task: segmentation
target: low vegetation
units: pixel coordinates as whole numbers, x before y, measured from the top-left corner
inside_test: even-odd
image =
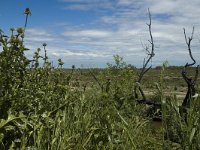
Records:
[[[189,63],[182,67],[168,67],[166,62],[163,66],[152,69],[150,65],[146,72],[145,69],[152,58],[154,54],[153,39],[151,32],[151,22],[148,24],[150,33],[150,44],[152,48],[148,55],[151,58],[144,62],[143,69],[138,69],[125,63],[121,57],[117,55],[114,56],[115,64],[108,64],[108,67],[104,69],[79,69],[74,66],[70,69],[62,69],[64,63],[60,58],[58,61],[58,67],[54,68],[51,64],[47,54],[48,47],[45,42],[42,49],[38,48],[35,52],[32,60],[27,59],[24,53],[28,50],[24,44],[26,30],[28,17],[31,13],[29,9],[26,9],[25,14],[26,18],[24,27],[15,29],[12,27],[10,36],[5,35],[2,30],[0,33],[0,43],[2,50],[0,53],[0,150],[12,149],[55,150],[81,149],[92,150],[111,149],[119,150],[123,149],[128,150],[133,149],[137,150],[150,149],[171,149],[198,150],[200,147],[200,98],[193,95],[199,93],[199,88],[198,75],[197,71],[194,79],[195,83],[191,91],[190,78],[186,73],[194,69]],[[176,95],[177,90],[186,96],[187,104],[183,107],[182,103],[185,99]],[[158,109],[153,105],[148,105],[147,100],[154,100],[154,104],[159,104]],[[160,122],[152,120],[159,114]],[[44,50],[44,56],[40,54]],[[191,50],[188,51],[192,57]],[[189,48],[191,47],[186,39]],[[139,94],[136,92],[139,87]],[[140,103],[141,100],[146,103]],[[183,77],[181,77],[181,69]]]

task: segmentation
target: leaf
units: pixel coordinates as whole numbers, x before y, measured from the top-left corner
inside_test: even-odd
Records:
[[[20,119],[25,117],[26,116],[20,117],[16,117],[12,115],[9,115],[7,120],[2,119],[0,123],[0,129],[6,127],[4,126],[10,125],[8,124],[15,120]]]
[[[192,130],[191,134],[190,132],[190,136],[189,140],[190,144],[191,144],[195,134],[196,130],[195,126]]]

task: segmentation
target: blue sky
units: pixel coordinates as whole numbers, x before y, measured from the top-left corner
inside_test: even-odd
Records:
[[[149,34],[147,25],[148,21],[148,9],[149,7],[152,15],[152,31],[156,47],[155,52],[156,54],[153,61],[154,66],[160,65],[167,59],[170,65],[183,65],[188,61],[190,61],[183,34],[183,27],[185,27],[189,37],[193,26],[195,26],[194,40],[192,42],[192,51],[199,64],[200,62],[200,1],[198,0],[1,0],[0,19],[0,27],[4,32],[8,34],[11,27],[23,27],[25,18],[23,14],[24,9],[28,7],[32,12],[28,22],[28,26],[25,39],[25,44],[30,50],[26,54],[30,59],[36,48],[41,47],[43,43],[47,43],[47,50],[50,59],[56,64],[58,58],[62,58],[67,68],[74,64],[79,67],[81,65],[88,67],[105,67],[107,62],[113,63],[113,55],[118,54],[123,57],[126,62],[139,67],[141,66],[146,53],[142,45],[148,45]]]

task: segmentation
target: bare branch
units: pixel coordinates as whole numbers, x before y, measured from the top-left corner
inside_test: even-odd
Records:
[[[143,74],[144,74],[149,71],[152,67],[153,66],[148,66],[150,67],[146,69]]]
[[[147,66],[154,56],[155,55],[154,50],[154,42],[151,29],[151,25],[152,23],[151,18],[151,14],[149,9],[148,8],[149,19],[149,23],[147,23],[147,24],[149,31],[150,40],[148,40],[151,45],[151,50],[148,49],[150,48],[146,46],[145,49],[147,53],[147,59],[144,58],[143,65],[143,67],[139,75],[139,77],[137,81],[139,83],[141,83],[143,77],[145,73],[146,73],[150,70],[152,66],[151,66],[147,68]],[[146,100],[146,98],[143,91],[141,87],[139,87],[139,90],[144,100]],[[136,91],[136,87],[135,90],[135,96],[137,95]]]
[[[185,28],[183,29],[184,31],[185,42],[186,42],[188,48],[189,54],[190,57],[193,62],[191,63],[186,63],[186,64],[182,71],[182,76],[183,78],[187,84],[187,92],[185,97],[182,103],[182,107],[184,112],[183,111],[183,115],[186,114],[187,114],[187,109],[190,105],[190,101],[194,99],[192,98],[196,95],[196,91],[195,86],[198,76],[199,71],[198,70],[199,66],[196,67],[196,71],[194,77],[195,78],[189,77],[187,75],[187,70],[186,70],[187,68],[196,64],[196,60],[194,58],[192,54],[191,47],[191,41],[193,40],[194,30],[194,26],[192,32],[192,33],[190,37],[187,38]],[[187,115],[186,115],[182,117],[186,118],[185,119],[187,122]]]
[[[146,97],[141,87],[142,86],[139,86],[139,90],[143,98],[143,100],[146,100]]]
[[[193,66],[196,62],[196,61],[193,56],[191,50],[191,41],[193,40],[194,30],[194,25],[193,28],[192,32],[191,37],[189,37],[187,38],[185,30],[185,28],[183,28],[184,32],[185,40],[186,43],[188,48],[190,58],[192,59],[193,63],[189,64],[188,62],[185,66],[186,67]]]

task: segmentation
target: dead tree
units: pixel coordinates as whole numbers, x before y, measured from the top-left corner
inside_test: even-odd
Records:
[[[144,115],[153,119],[154,120],[160,121],[161,119],[161,102],[150,100],[146,98],[145,94],[142,89],[141,84],[142,80],[144,76],[152,67],[153,66],[148,64],[153,60],[151,59],[155,56],[154,49],[155,49],[154,42],[152,34],[151,25],[152,25],[151,18],[151,14],[148,8],[149,18],[149,23],[147,23],[147,24],[149,31],[150,40],[148,40],[150,44],[150,46],[145,46],[144,48],[147,54],[147,56],[145,59],[144,57],[143,66],[140,73],[139,74],[138,81],[137,79],[136,84],[134,88],[134,92],[136,100],[138,104],[144,104],[149,106],[147,110],[144,113]],[[138,100],[138,96],[137,89],[138,88],[140,93],[142,97],[142,100]]]
[[[147,100],[145,95],[143,91],[141,86],[141,82],[143,78],[143,77],[152,67],[152,65],[151,65],[147,68],[148,65],[150,61],[151,61],[155,54],[154,51],[154,42],[151,29],[151,14],[149,10],[148,8],[149,20],[149,25],[147,22],[147,24],[149,31],[150,38],[149,42],[151,46],[152,47],[146,46],[145,45],[145,50],[147,54],[147,58],[145,59],[144,57],[143,66],[139,75],[139,77],[136,83],[136,85],[134,89],[135,98],[138,98],[137,88],[139,89],[140,93],[141,94],[144,101],[146,101]]]
[[[186,64],[182,70],[182,76],[185,81],[187,84],[187,92],[185,97],[183,101],[181,106],[183,111],[183,113],[187,113],[187,108],[191,107],[190,106],[191,100],[192,100],[199,95],[196,92],[195,86],[198,76],[198,72],[199,64],[196,68],[195,74],[194,77],[189,77],[187,74],[187,68],[190,67],[194,66],[196,64],[196,60],[194,58],[192,54],[191,47],[191,41],[193,40],[194,28],[193,26],[192,34],[191,37],[187,37],[185,30],[185,28],[182,30],[184,30],[185,42],[186,42],[189,53],[189,55],[192,61],[192,63],[186,63]]]

